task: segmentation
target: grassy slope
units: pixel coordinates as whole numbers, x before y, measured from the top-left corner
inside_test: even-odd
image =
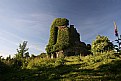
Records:
[[[57,80],[62,81],[121,81],[121,69],[120,71],[121,65],[121,61],[120,59],[112,60],[110,59],[108,63],[104,64],[101,63],[103,62],[98,62],[94,64],[87,65],[86,66],[82,60],[81,62],[78,56],[73,56],[69,57],[66,57],[64,63],[64,65],[60,64],[58,64],[58,63],[54,61],[49,61],[55,63],[51,65],[47,65],[47,67],[46,67],[39,65],[33,67],[36,67],[36,69],[35,69],[24,70],[12,71],[7,74],[5,74],[1,75],[0,80],[1,81],[59,81]],[[54,60],[56,60],[55,58]]]

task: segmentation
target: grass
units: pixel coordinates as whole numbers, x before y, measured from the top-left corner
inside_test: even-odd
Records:
[[[119,59],[107,59],[110,61],[104,64],[103,61],[100,61],[93,64],[85,65],[85,61],[80,61],[80,57],[78,56],[71,56],[69,57],[65,57],[63,61],[64,61],[64,64],[60,64],[62,63],[61,61],[63,60],[59,59],[55,59],[49,60],[49,61],[51,65],[50,66],[47,60],[47,63],[45,59],[42,63],[46,62],[45,63],[45,64],[48,63],[47,65],[43,66],[41,66],[41,64],[34,66],[33,67],[35,68],[36,66],[36,69],[26,69],[17,70],[13,70],[6,74],[0,75],[0,81],[121,81],[121,69],[120,71],[121,65],[121,60]],[[41,63],[40,61],[39,63]]]

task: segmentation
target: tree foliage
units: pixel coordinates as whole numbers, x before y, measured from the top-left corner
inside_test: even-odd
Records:
[[[91,51],[92,49],[93,54],[95,54],[95,52],[104,52],[108,51],[113,50],[113,46],[112,42],[109,42],[111,41],[107,38],[109,37],[103,36],[98,35],[96,38],[97,39],[92,42],[92,46]]]
[[[29,54],[28,49],[30,48],[26,48],[27,44],[27,41],[24,41],[23,43],[19,45],[19,49],[17,49],[16,59],[17,58],[29,57]]]
[[[30,48],[27,48],[27,41],[25,41],[21,44],[20,44],[18,49],[17,50],[17,54],[15,54],[15,58],[13,60],[13,67],[15,67],[15,69],[20,68],[25,68],[27,66],[28,58],[30,57],[29,54],[28,49]]]
[[[0,77],[2,73],[3,74],[9,72],[10,67],[6,64],[4,62],[0,61]]]

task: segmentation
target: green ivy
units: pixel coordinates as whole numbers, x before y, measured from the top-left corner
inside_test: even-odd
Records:
[[[67,26],[69,23],[69,21],[65,18],[56,18],[52,23],[50,31],[50,36],[48,45],[46,47],[47,54],[48,52],[49,54],[56,51],[61,50],[68,46],[69,42],[69,32]],[[58,27],[59,26],[66,26],[66,28],[64,28],[64,31],[59,30]]]
[[[69,25],[69,20],[68,20],[65,18],[56,18],[53,22],[53,23],[56,27],[59,26],[64,26],[65,24],[65,26]]]

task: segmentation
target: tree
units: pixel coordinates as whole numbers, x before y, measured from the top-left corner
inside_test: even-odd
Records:
[[[2,56],[0,56],[0,61],[2,61]]]
[[[104,52],[113,50],[113,46],[112,42],[109,42],[111,41],[107,38],[109,37],[103,36],[98,35],[96,38],[97,39],[93,41],[92,44],[91,50],[94,55],[96,52]]]
[[[11,56],[10,54],[7,58],[6,56],[6,60],[11,60]]]
[[[17,58],[21,58],[30,56],[29,55],[28,49],[30,48],[26,48],[27,44],[27,41],[24,41],[23,43],[19,45],[19,49],[17,49],[16,59]]]
[[[25,54],[25,58],[29,58],[30,56],[29,57],[29,52],[26,52]]]

